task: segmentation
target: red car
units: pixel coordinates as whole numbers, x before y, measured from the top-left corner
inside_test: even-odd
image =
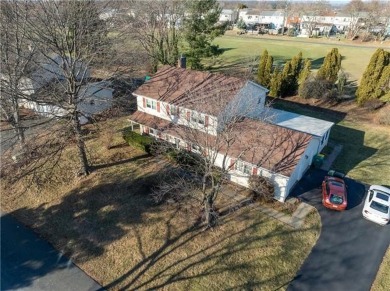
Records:
[[[345,183],[343,179],[336,177],[330,176],[326,176],[322,184],[322,202],[324,206],[330,209],[341,211],[346,209],[347,205],[347,191]]]

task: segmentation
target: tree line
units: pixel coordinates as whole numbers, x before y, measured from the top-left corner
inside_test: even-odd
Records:
[[[265,49],[260,58],[256,79],[258,83],[270,90],[269,95],[273,97],[280,97],[293,96],[297,94],[303,98],[330,99],[336,100],[343,94],[348,78],[347,74],[342,70],[342,57],[337,48],[333,48],[326,56],[323,63],[315,75],[311,70],[311,63],[310,59],[303,59],[301,52],[285,63],[282,67],[274,64],[273,58]],[[390,102],[390,52],[383,49],[377,49],[371,58],[356,92],[356,100],[359,105],[363,105],[369,101],[376,100],[380,102]]]

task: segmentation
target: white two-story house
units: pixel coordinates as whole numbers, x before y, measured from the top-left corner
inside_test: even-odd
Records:
[[[301,178],[312,162],[314,156],[320,152],[327,142],[332,123],[312,118],[292,114],[265,107],[267,89],[253,82],[234,77],[167,66],[164,66],[133,93],[137,99],[137,110],[128,118],[133,123],[140,124],[140,132],[169,142],[180,148],[200,154],[215,155],[214,165],[229,170],[229,178],[232,182],[248,187],[248,180],[251,175],[261,175],[270,179],[275,187],[275,199],[284,201],[297,181]],[[239,116],[231,130],[227,131],[230,120]],[[188,140],[190,129],[196,138],[196,144]],[[299,126],[299,117],[304,124]],[[182,133],[187,130],[187,135]]]

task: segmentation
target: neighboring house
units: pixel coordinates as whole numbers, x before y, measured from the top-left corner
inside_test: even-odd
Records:
[[[239,13],[239,18],[243,20],[244,21],[246,25],[252,25],[260,22],[260,10],[254,9],[241,9]]]
[[[94,83],[89,83],[81,87],[78,96],[80,101],[77,105],[77,109],[81,112],[80,120],[81,124],[87,123],[89,118],[96,114],[100,113],[107,109],[111,107],[113,102],[113,89],[109,88],[109,84],[105,82],[96,82]],[[30,100],[22,99],[20,101],[20,106],[26,108],[30,109],[34,111],[38,114],[47,117],[60,117],[64,116],[68,114],[67,110],[58,106],[47,103],[43,101],[38,102]]]
[[[235,127],[232,133],[240,140],[231,147],[226,160],[221,152],[228,147],[222,145],[217,155],[215,165],[229,170],[229,180],[247,188],[250,175],[260,175],[268,178],[275,184],[275,199],[282,201],[286,199],[293,187],[312,163],[313,157],[320,152],[327,143],[330,129],[334,123],[273,109],[269,111],[265,105],[266,94],[268,90],[261,86],[252,82],[233,77],[172,67],[164,66],[154,75],[133,93],[137,99],[137,111],[130,116],[131,123],[140,124],[140,133],[150,135],[158,139],[162,139],[188,151],[199,152],[199,148],[185,140],[185,136],[180,131],[189,128],[199,133],[199,144],[206,145],[203,141],[216,139],[219,131],[225,127],[230,116],[237,116],[242,117]]]
[[[230,9],[222,9],[219,19],[219,22],[224,22],[235,23],[237,19],[238,14],[236,10]]]
[[[284,11],[280,10],[269,10],[265,11],[262,11],[259,16],[259,23],[271,23],[274,29],[278,29],[284,27],[287,19],[287,17],[285,17],[285,15]]]

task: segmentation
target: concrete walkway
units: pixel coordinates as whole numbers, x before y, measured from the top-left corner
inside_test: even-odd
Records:
[[[241,204],[245,204],[253,209],[258,210],[262,212],[266,215],[273,218],[278,220],[288,225],[293,228],[298,229],[304,226],[305,219],[308,214],[316,208],[304,202],[300,202],[299,206],[297,208],[291,216],[287,214],[257,203],[247,203],[250,199],[236,191],[232,191],[229,187],[225,187],[224,191],[224,195],[228,196],[231,199],[236,201],[232,207],[235,208],[239,208]],[[296,197],[286,202],[287,203],[296,203]]]
[[[330,142],[328,144],[333,147],[333,151],[328,155],[325,158],[321,167],[322,170],[328,171],[331,169],[332,165],[337,157],[341,152],[343,148],[344,147],[340,144],[334,144]]]
[[[67,290],[71,291],[76,290],[80,291],[101,290],[101,286],[50,245],[45,241],[40,238],[31,230],[16,221],[12,216],[2,213],[1,218],[1,290],[32,290],[49,291],[53,290],[60,291]]]

